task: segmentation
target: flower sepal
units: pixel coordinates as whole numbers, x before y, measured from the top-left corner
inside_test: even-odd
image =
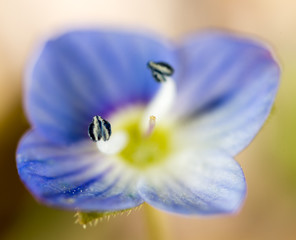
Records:
[[[115,217],[119,215],[122,215],[126,213],[128,216],[132,211],[133,210],[138,210],[142,205],[139,206],[134,208],[130,208],[116,211],[112,211],[94,212],[85,212],[77,211],[75,215],[76,219],[75,223],[79,223],[84,229],[88,226],[87,225],[91,226],[96,225],[99,221],[101,222],[104,220],[109,220],[111,216],[112,217]]]

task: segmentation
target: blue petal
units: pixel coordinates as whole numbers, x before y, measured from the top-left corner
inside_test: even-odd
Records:
[[[24,136],[19,145],[17,152],[17,166],[20,177],[27,187],[38,200],[48,205],[74,210],[97,211],[126,209],[137,206],[143,202],[137,191],[136,185],[137,181],[133,175],[114,160],[109,158],[105,158],[99,154],[95,144],[90,143],[89,141],[79,143],[66,147],[56,145],[49,142],[34,131],[31,131]]]
[[[139,193],[145,201],[155,207],[163,210],[180,214],[186,214],[191,215],[200,214],[204,215],[213,214],[231,213],[237,211],[241,205],[244,199],[246,191],[245,179],[242,171],[239,165],[231,158],[221,153],[202,154],[193,150],[192,152],[185,152],[175,156],[173,161],[169,161],[169,165],[157,172],[153,172],[140,182],[139,187]]]
[[[278,88],[280,71],[277,63],[268,49],[260,43],[240,37],[218,32],[210,32],[188,38],[178,52],[179,56],[184,62],[183,76],[178,79],[178,85],[179,93],[176,101],[179,117],[196,121],[193,128],[190,124],[187,124],[190,135],[194,132],[200,136],[204,135],[206,139],[211,141],[215,146],[227,151],[233,156],[247,146],[262,126],[270,111]]]
[[[115,32],[88,30],[90,31],[72,31],[46,42],[28,71],[25,100],[28,116],[33,126],[43,135],[55,142],[62,143],[71,143],[87,137],[87,128],[93,116],[98,115],[106,117],[116,110],[131,103],[145,104],[152,98],[158,87],[146,65],[149,60],[160,61],[166,61],[175,66],[170,46],[160,39],[151,36],[132,33]]]

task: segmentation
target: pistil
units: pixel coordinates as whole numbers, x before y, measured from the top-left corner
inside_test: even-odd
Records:
[[[145,132],[145,137],[149,137],[152,133],[155,127],[156,123],[156,117],[152,115],[151,117],[150,115],[149,122],[149,126],[146,133]]]

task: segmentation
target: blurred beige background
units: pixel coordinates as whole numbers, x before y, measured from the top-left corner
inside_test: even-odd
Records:
[[[0,155],[0,187],[1,191],[0,204],[0,239],[127,239],[131,240],[152,239],[146,225],[145,208],[133,213],[128,217],[122,216],[83,231],[80,226],[73,224],[74,220],[71,213],[51,209],[38,205],[26,191],[20,182],[16,173],[14,154],[18,139],[28,127],[21,105],[22,73],[27,60],[35,44],[47,35],[70,28],[96,26],[112,26],[153,31],[172,38],[178,38],[187,33],[211,27],[237,31],[264,40],[273,47],[283,68],[283,76],[280,89],[275,106],[275,110],[268,122],[253,143],[237,157],[244,170],[248,185],[248,195],[242,210],[237,215],[214,218],[187,218],[154,211],[163,239],[225,239],[229,240],[246,239],[296,239],[296,126],[296,85],[294,80],[296,76],[296,2],[291,0],[157,0],[144,1],[120,0],[55,0],[49,1],[25,0],[0,0]]]

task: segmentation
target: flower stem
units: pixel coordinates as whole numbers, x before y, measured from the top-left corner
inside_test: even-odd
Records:
[[[144,213],[146,218],[147,232],[147,239],[152,240],[167,240],[171,239],[170,237],[167,220],[165,215],[161,212],[158,211],[152,207],[147,204],[144,204]]]

